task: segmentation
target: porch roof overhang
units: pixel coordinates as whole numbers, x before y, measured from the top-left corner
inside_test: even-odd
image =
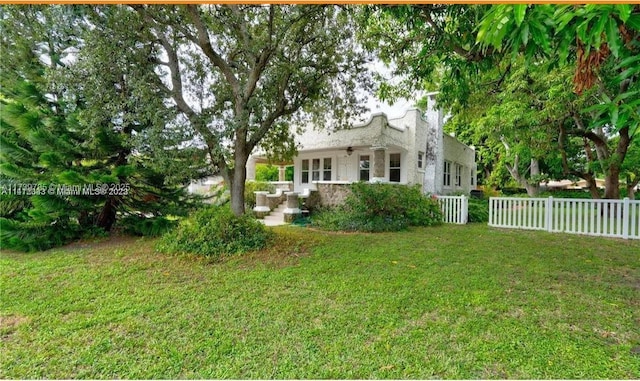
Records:
[[[350,153],[352,154],[360,152],[370,152],[376,149],[380,148],[393,151],[398,151],[407,152],[407,148],[396,144],[376,144],[368,143],[370,144],[358,145],[345,145],[343,144],[334,146],[322,147],[317,147],[306,149],[298,149],[298,157],[302,154],[309,154],[325,152],[338,151],[343,151],[348,154]]]
[[[283,161],[270,160],[266,155],[259,154],[251,155],[251,159],[257,164],[265,164],[277,166],[293,166],[294,164],[293,160]]]

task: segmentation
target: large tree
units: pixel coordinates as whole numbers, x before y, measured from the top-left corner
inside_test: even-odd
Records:
[[[523,54],[532,63],[542,60],[551,60],[560,65],[572,65],[575,69],[573,90],[577,95],[590,90],[596,99],[596,104],[585,109],[568,110],[568,117],[574,121],[570,131],[580,135],[594,146],[594,155],[605,177],[605,198],[619,198],[619,180],[629,146],[637,133],[640,122],[640,83],[640,6],[625,4],[615,5],[557,6],[549,5],[537,5],[493,6],[480,23],[478,31],[478,40],[483,47],[514,55]]]
[[[117,29],[104,42],[105,46],[120,38],[135,38],[137,43],[153,52],[155,67],[151,72],[163,81],[163,86],[178,114],[197,134],[200,141],[206,148],[212,169],[223,176],[231,188],[231,206],[236,215],[244,212],[244,193],[247,161],[250,154],[259,147],[270,153],[276,147],[280,153],[283,146],[293,148],[293,138],[289,124],[293,121],[302,126],[310,121],[314,126],[323,127],[349,120],[363,111],[358,105],[358,84],[366,83],[365,55],[354,42],[350,8],[332,6],[227,5],[141,6],[127,7],[96,7],[96,14],[106,19],[113,17],[127,20],[127,27],[137,32],[136,37]]]
[[[393,67],[393,75],[403,79],[400,83],[392,84],[379,77],[380,83],[378,94],[382,99],[391,101],[400,96],[410,96],[416,90],[439,90],[438,100],[441,106],[447,106],[454,101],[465,103],[469,96],[475,74],[492,69],[501,58],[493,56],[493,49],[484,50],[476,42],[476,28],[489,6],[454,5],[448,4],[420,4],[422,5],[370,6],[362,9],[360,13],[360,40],[385,63]]]
[[[471,144],[481,145],[491,151],[480,150],[480,162],[491,168],[505,168],[519,187],[525,188],[530,196],[536,196],[539,191],[539,184],[543,179],[562,177],[561,171],[554,169],[554,164],[560,164],[553,152],[557,149],[558,131],[557,125],[562,118],[564,113],[554,104],[558,102],[558,94],[565,86],[563,73],[558,70],[551,70],[545,65],[527,65],[521,60],[514,62],[506,61],[478,76],[478,81],[470,84],[469,100],[466,105],[457,103],[453,109],[455,113],[447,128],[453,129],[460,138]],[[498,176],[502,171],[498,170],[493,174],[489,173],[486,185],[502,185]]]
[[[419,89],[426,84],[440,91],[438,98],[442,106],[468,106],[479,81],[506,61],[516,62],[524,57],[528,65],[560,66],[574,68],[575,94],[591,97],[590,101],[576,102],[567,99],[563,100],[564,117],[556,120],[561,142],[584,140],[584,152],[590,163],[579,170],[571,169],[569,157],[563,159],[565,173],[583,176],[594,185],[594,172],[602,173],[606,180],[605,198],[618,198],[619,176],[629,146],[639,123],[637,89],[640,18],[640,7],[628,5],[605,6],[501,5],[497,6],[435,5],[408,5],[398,7],[375,7],[372,12],[380,17],[367,19],[365,38],[370,48],[380,51],[383,58],[396,64],[397,73],[407,75],[408,80],[401,84],[404,89]],[[506,83],[514,66],[507,64],[502,76],[495,78],[494,84]],[[397,88],[381,86],[386,96],[397,96]],[[560,145],[561,150],[573,150],[565,145]],[[571,85],[563,90],[570,95]]]
[[[135,143],[134,134],[147,134],[164,126],[163,118],[155,119],[134,106],[141,103],[132,83],[142,80],[128,66],[113,61],[107,74],[87,61],[92,42],[84,38],[84,14],[81,8],[53,6],[49,7],[3,7],[1,21],[2,56],[0,60],[0,175],[3,193],[0,202],[0,231],[3,246],[24,250],[44,249],[64,243],[86,234],[110,231],[123,216],[163,219],[164,215],[185,212],[186,204],[180,179],[170,179]],[[139,53],[134,45],[121,46],[121,57]],[[153,105],[161,109],[161,99]],[[147,103],[154,99],[145,96]]]

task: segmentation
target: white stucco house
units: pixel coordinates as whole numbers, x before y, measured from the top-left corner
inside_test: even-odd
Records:
[[[322,128],[310,128],[297,137],[300,149],[293,161],[294,171],[293,191],[302,193],[315,190],[323,184],[346,184],[359,181],[396,183],[409,185],[420,184],[425,193],[446,194],[457,192],[469,193],[476,186],[476,165],[474,148],[461,143],[454,137],[443,132],[444,112],[433,107],[435,94],[430,94],[427,113],[414,108],[407,110],[402,117],[390,118],[383,113],[372,114],[367,122],[345,129],[333,131]],[[255,163],[262,161],[259,154],[251,157],[248,164],[248,179],[255,178]]]

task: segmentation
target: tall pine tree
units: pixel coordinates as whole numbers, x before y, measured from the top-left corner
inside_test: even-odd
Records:
[[[166,127],[166,120],[161,107],[152,119],[135,106],[141,104],[139,78],[131,68],[112,61],[108,75],[101,75],[104,67],[95,65],[102,57],[92,61],[83,52],[90,49],[91,40],[85,40],[82,26],[87,25],[84,8],[51,6],[47,7],[5,7],[2,11],[2,58],[0,62],[0,180],[2,184],[0,203],[0,238],[3,247],[28,251],[45,249],[65,243],[87,234],[111,231],[119,219],[127,223],[125,228],[142,233],[158,233],[170,223],[165,217],[170,214],[183,214],[187,206],[182,175],[167,176],[143,147],[137,148],[135,136],[161,136]],[[198,162],[198,152],[183,151],[192,164]],[[123,55],[137,50],[123,46]]]

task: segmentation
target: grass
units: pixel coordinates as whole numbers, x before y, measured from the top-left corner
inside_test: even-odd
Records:
[[[172,257],[153,252],[154,240],[126,238],[81,243],[39,254],[1,253],[0,258],[0,378],[218,378],[557,378],[595,378],[640,379],[640,242],[530,231],[503,230],[474,225],[411,229],[407,232],[376,234],[329,234],[296,227],[278,228],[278,243],[273,249],[215,263],[188,257]]]

